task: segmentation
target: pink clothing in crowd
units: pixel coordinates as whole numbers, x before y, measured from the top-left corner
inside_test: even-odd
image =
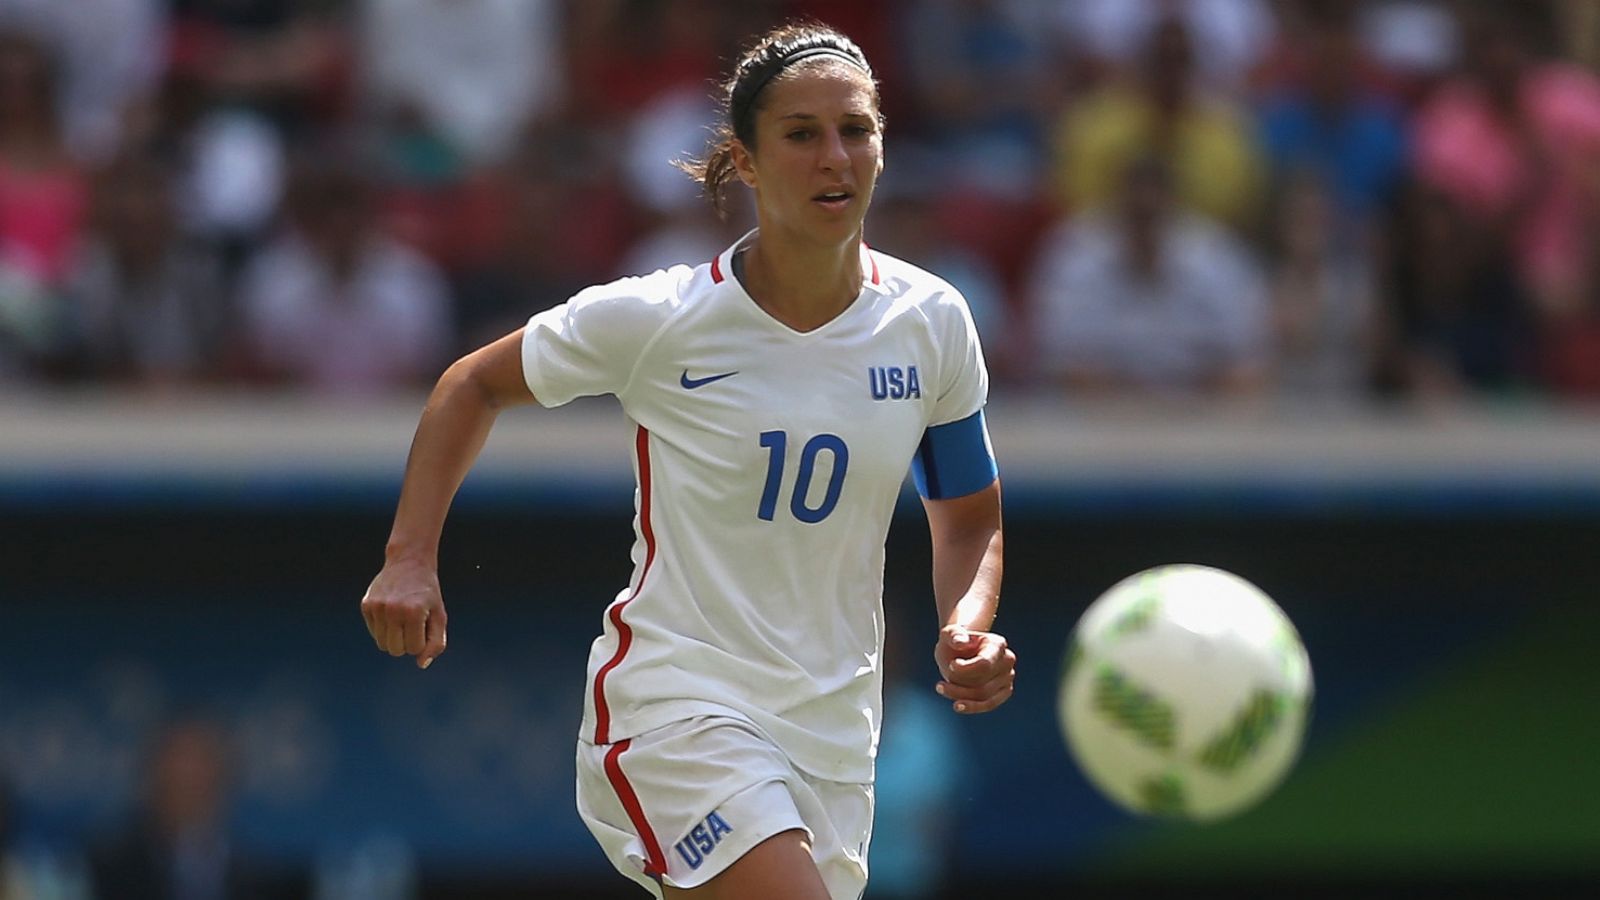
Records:
[[[1416,132],[1417,168],[1422,181],[1443,191],[1476,218],[1489,219],[1511,212],[1520,192],[1542,174],[1551,180],[1532,200],[1528,215],[1511,235],[1521,270],[1540,294],[1566,294],[1581,276],[1587,218],[1594,213],[1593,187],[1600,172],[1600,81],[1586,71],[1567,64],[1552,64],[1529,71],[1521,84],[1521,104],[1530,134],[1519,135],[1516,124],[1497,116],[1480,89],[1469,81],[1447,85],[1420,114]],[[1537,150],[1528,146],[1530,138],[1537,143]]]
[[[9,266],[16,267],[45,284],[59,284],[70,268],[73,250],[86,212],[88,193],[84,180],[76,171],[65,167],[39,172],[21,170],[4,161],[0,161],[0,255]]]

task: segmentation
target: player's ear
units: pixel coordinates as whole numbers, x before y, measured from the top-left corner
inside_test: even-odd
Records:
[[[748,187],[755,189],[757,178],[753,160],[753,155],[742,141],[735,139],[729,143],[729,153],[736,172],[741,181]]]

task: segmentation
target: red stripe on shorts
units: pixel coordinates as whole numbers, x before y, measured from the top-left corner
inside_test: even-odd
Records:
[[[640,527],[646,548],[645,561],[638,582],[627,599],[612,606],[607,613],[618,634],[618,644],[615,654],[596,673],[593,692],[596,717],[595,744],[609,744],[610,710],[604,694],[604,684],[609,673],[621,663],[631,645],[633,635],[631,628],[622,618],[623,609],[637,596],[650,570],[656,551],[656,547],[651,520],[651,478],[649,452],[649,432],[642,426],[637,426],[636,451],[640,497]]]
[[[666,872],[665,856],[645,817],[638,797],[621,769],[620,756],[631,744],[631,739],[625,739],[611,746],[604,759],[604,767],[608,778],[619,798],[644,847],[646,858],[645,875],[659,880]]]
[[[710,272],[714,284],[720,284],[724,277],[721,272],[720,265],[720,256],[712,258]]]

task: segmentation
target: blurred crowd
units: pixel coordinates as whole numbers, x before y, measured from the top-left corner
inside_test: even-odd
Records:
[[[1000,390],[1283,395],[1296,400],[1515,395],[1568,400],[1600,395],[1600,5],[1586,0],[885,0],[72,0],[0,0],[0,381],[178,388],[225,382],[354,394],[427,384],[456,355],[509,330],[588,283],[710,257],[752,224],[746,202],[720,222],[670,161],[702,153],[715,117],[714,86],[743,39],[782,19],[812,15],[855,36],[882,80],[888,164],[868,229],[873,246],[928,267],[961,288],[973,306]]]

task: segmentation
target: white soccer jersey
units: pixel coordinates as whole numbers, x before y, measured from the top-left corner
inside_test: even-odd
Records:
[[[870,781],[880,721],[884,543],[900,487],[927,428],[975,416],[986,400],[988,378],[965,299],[947,283],[903,261],[863,248],[864,287],[856,301],[834,320],[808,333],[796,332],[761,310],[732,275],[732,255],[754,237],[754,231],[706,265],[684,266],[590,288],[529,320],[522,345],[525,381],[541,404],[555,407],[581,395],[616,394],[635,429],[636,514],[631,584],[609,606],[589,657],[582,739],[597,744],[616,742],[675,720],[706,714],[743,716],[764,731],[807,773],[839,781]]]

